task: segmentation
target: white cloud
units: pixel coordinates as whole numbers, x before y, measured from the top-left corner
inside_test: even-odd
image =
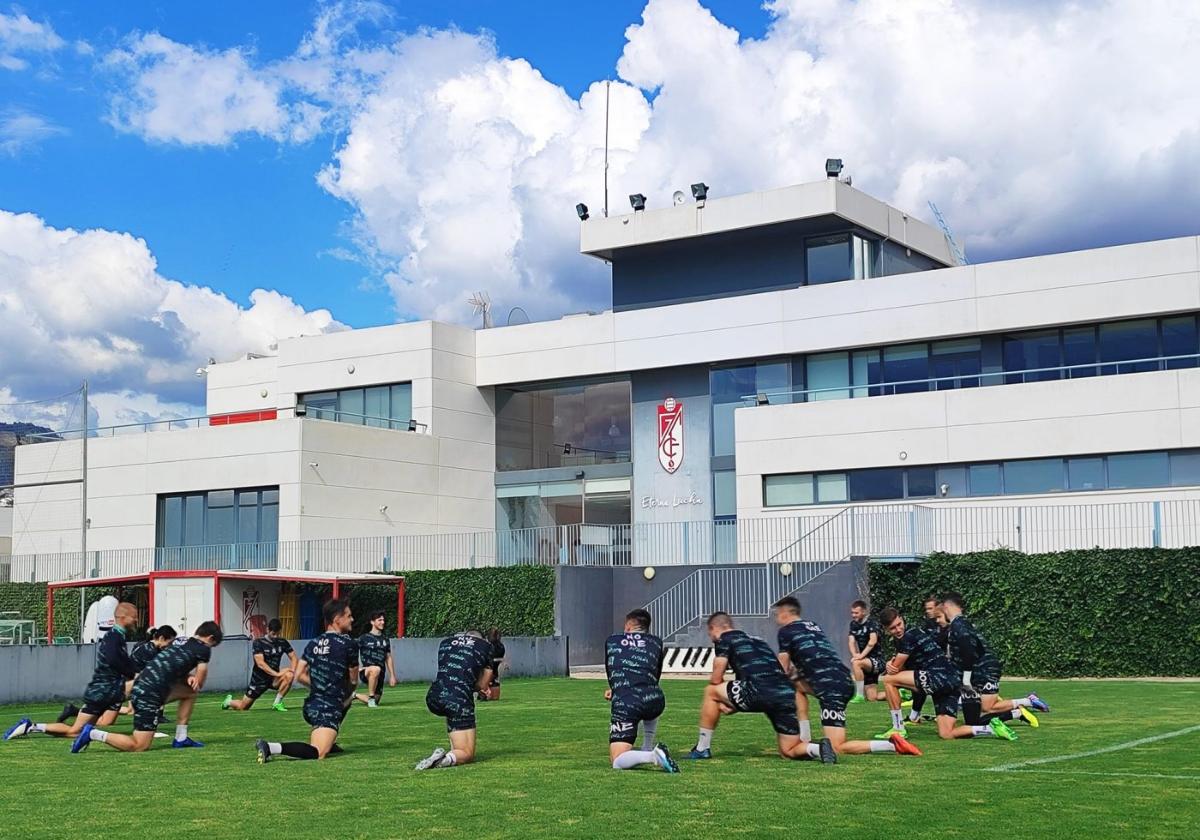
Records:
[[[1196,86],[1195,44],[1200,34],[1200,5],[1190,0],[1121,0],[1001,4],[976,0],[771,0],[772,26],[761,39],[743,39],[694,0],[648,0],[640,24],[629,27],[612,90],[610,196],[619,213],[629,192],[645,192],[652,207],[666,204],[672,191],[705,179],[715,197],[820,178],[826,156],[844,157],[857,187],[924,217],[931,199],[940,206],[970,255],[983,259],[1195,232],[1200,207],[1200,86]],[[386,11],[372,3],[326,7],[293,57],[257,66],[250,52],[214,53],[163,44],[148,62],[136,63],[135,92],[155,70],[202,84],[212,71],[216,91],[259,90],[252,109],[229,95],[173,100],[132,95],[138,106],[126,124],[159,139],[221,144],[247,131],[291,141],[330,127],[339,130],[335,159],[320,173],[319,184],[354,208],[357,243],[391,286],[399,313],[465,320],[469,290],[488,288],[500,313],[518,303],[537,317],[606,305],[605,269],[578,255],[573,205],[581,199],[597,211],[602,202],[603,86],[597,82],[575,100],[524,60],[501,55],[487,34],[425,31],[367,42],[358,36],[360,24],[386,21]],[[190,76],[178,69],[202,66],[205,72]]]
[[[203,385],[192,374],[210,355],[224,361],[246,352],[263,352],[279,338],[332,331],[343,327],[325,310],[307,311],[283,294],[260,289],[253,292],[247,308],[212,290],[162,277],[146,242],[126,234],[103,230],[53,229],[35,215],[0,212],[0,332],[7,352],[0,352],[0,378],[11,396],[32,400],[63,391],[87,377],[92,384],[99,423],[142,422],[144,418],[192,413],[203,404]]]
[[[11,15],[0,13],[0,68],[12,71],[25,70],[28,66],[28,61],[20,54],[47,53],[55,51],[63,47],[65,43],[49,24],[36,22],[23,13],[15,12]]]
[[[21,111],[11,110],[0,114],[0,153],[15,156],[35,148],[43,141],[51,137],[67,133],[64,128],[53,123],[39,115]]]

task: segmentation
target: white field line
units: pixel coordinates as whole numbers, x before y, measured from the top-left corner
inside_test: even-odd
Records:
[[[1183,729],[1109,746],[1094,750],[1066,755],[1041,758],[1007,764],[984,769],[989,772],[999,772],[1015,770],[1021,768],[1072,760],[1120,751],[1159,741],[1177,737],[1194,732],[1200,731],[1200,725],[1195,725]]]
[[[1200,775],[1183,775],[1161,774],[1154,773],[1085,771],[1065,770],[1019,769],[1012,772],[1074,776],[1079,775],[1113,777],[1129,777],[1174,780],[1200,780]]]

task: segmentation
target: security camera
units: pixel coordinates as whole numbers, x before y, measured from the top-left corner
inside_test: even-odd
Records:
[[[319,467],[319,463],[315,461],[311,462],[308,462],[308,466],[314,470],[318,468]]]
[[[381,514],[386,512],[388,509],[388,504],[384,504],[379,507],[379,511]]]

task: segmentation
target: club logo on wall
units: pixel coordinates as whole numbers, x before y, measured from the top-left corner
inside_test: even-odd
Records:
[[[682,462],[684,454],[683,404],[669,396],[657,409],[658,429],[658,458],[661,466],[668,473],[675,473]]]

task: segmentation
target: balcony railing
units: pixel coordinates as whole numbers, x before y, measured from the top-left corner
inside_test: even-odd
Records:
[[[821,401],[820,395],[843,394],[848,398],[890,395],[898,393],[915,393],[1044,381],[1053,381],[1130,373],[1194,368],[1200,366],[1200,354],[1177,355],[1016,370],[998,370],[949,376],[897,381],[856,383],[813,389],[768,389],[738,398],[749,405],[774,405]]]
[[[278,409],[263,410],[209,415],[89,428],[85,431],[88,438],[102,438],[133,434],[215,427],[277,420]],[[298,407],[295,411],[295,417],[327,420],[371,427],[413,432],[428,433],[429,425],[409,419],[403,420],[343,412],[330,409],[318,409]],[[84,429],[75,429],[56,432],[27,434],[21,436],[23,443],[56,442],[78,440],[84,436]]]
[[[577,524],[508,531],[487,531],[426,535],[402,535],[224,545],[0,556],[0,581],[39,581],[139,575],[155,570],[256,569],[368,572],[526,565],[599,566],[655,566],[835,562],[858,554],[880,559],[913,560],[937,551],[960,553],[1006,547],[1032,553],[1086,548],[1179,547],[1200,544],[1200,499],[1053,505],[988,505],[901,504],[834,507],[799,516],[733,520],[610,525]]]

